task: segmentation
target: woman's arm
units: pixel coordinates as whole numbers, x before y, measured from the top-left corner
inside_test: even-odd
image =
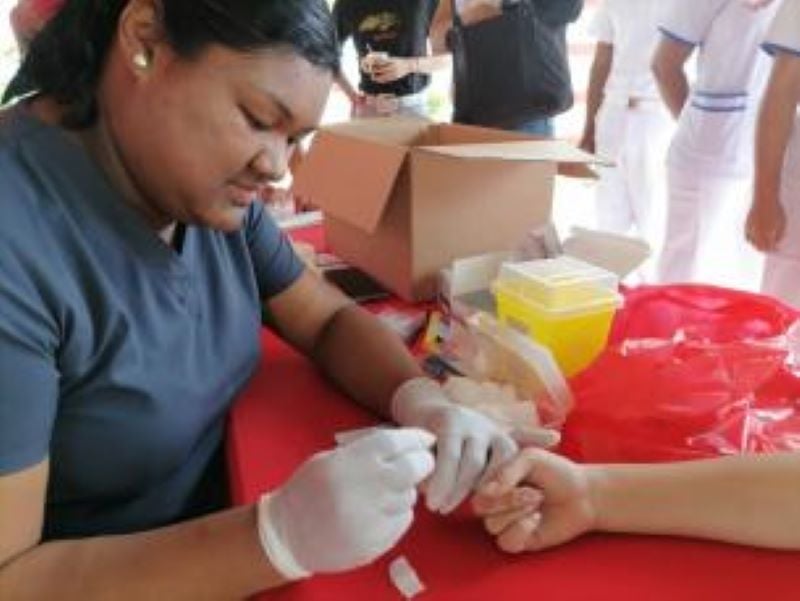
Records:
[[[264,589],[287,582],[270,565],[259,542],[255,507],[251,506],[230,510],[186,523],[137,534],[40,543],[49,462],[45,461],[24,471],[0,477],[0,599],[55,599],[88,601],[94,599],[196,599],[203,598],[226,599],[243,598]]]
[[[449,52],[446,42],[447,35],[452,25],[452,9],[451,0],[439,0],[437,8],[432,20],[429,32],[429,37],[431,42],[432,52],[435,55]]]
[[[296,347],[312,357],[326,375],[350,396],[362,404],[402,425],[425,429],[437,436],[436,469],[425,490],[428,508],[446,513],[455,508],[470,492],[486,470],[511,457],[517,451],[517,441],[529,444],[535,433],[521,430],[509,435],[488,419],[474,411],[451,402],[438,384],[422,376],[422,371],[398,336],[386,328],[373,316],[354,304],[318,277],[306,272],[296,283],[269,301],[268,308],[279,332]]]
[[[711,460],[656,465],[598,466],[587,468],[592,498],[597,514],[596,528],[603,531],[678,535],[712,539],[727,542],[788,549],[800,549],[800,454],[730,456]]]
[[[684,67],[694,50],[694,46],[680,42],[668,37],[663,36],[655,51],[651,64],[651,69],[656,80],[662,99],[676,120],[682,111],[689,94],[689,84]]]
[[[587,98],[586,114],[583,132],[579,147],[591,153],[596,152],[595,127],[596,117],[603,99],[604,90],[611,68],[613,60],[613,45],[605,42],[597,42],[594,57],[591,68]]]
[[[386,83],[394,81],[413,73],[431,74],[437,71],[452,67],[452,57],[450,53],[441,54],[413,57],[397,57],[391,56],[376,63],[370,76],[375,81],[379,83]]]
[[[785,155],[795,124],[795,117],[800,97],[800,56],[781,52],[776,55],[767,89],[762,99],[756,133],[755,156],[755,178],[753,199],[746,227],[746,237],[758,250],[771,251],[782,238],[785,230],[785,217],[780,202],[780,188]]]
[[[485,517],[486,527],[497,537],[499,545],[507,551],[539,550],[563,543],[591,530],[639,534],[687,536],[775,548],[800,549],[800,454],[748,455],[678,463],[626,465],[581,465],[545,451],[531,449],[522,452],[502,469],[494,481],[487,484],[474,500],[476,510]]]
[[[374,317],[314,274],[306,272],[288,289],[268,302],[268,310],[274,321],[279,334],[299,350],[313,359],[327,376],[359,403],[386,417],[391,417],[390,402],[394,392],[400,384],[409,379],[421,376],[422,372],[398,336],[384,326]]]

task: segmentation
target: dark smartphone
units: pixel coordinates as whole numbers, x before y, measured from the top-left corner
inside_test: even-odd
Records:
[[[387,290],[366,274],[358,269],[350,266],[337,266],[328,268],[323,271],[323,277],[329,282],[337,287],[348,296],[359,302],[389,298],[390,294]]]

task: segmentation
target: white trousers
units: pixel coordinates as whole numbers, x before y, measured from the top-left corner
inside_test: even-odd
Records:
[[[668,186],[667,227],[659,267],[659,278],[662,283],[685,282],[699,282],[754,291],[758,289],[763,267],[763,257],[745,241],[744,226],[752,195],[752,179],[748,177],[722,176],[705,172],[701,169],[692,169],[687,165],[669,164],[668,169]]]
[[[602,230],[637,236],[647,241],[653,250],[653,256],[639,271],[639,280],[654,281],[657,251],[662,245],[666,209],[665,161],[668,144],[674,127],[667,111],[659,101],[641,101],[636,107],[629,106],[627,100],[606,99],[598,112],[595,125],[597,154],[614,162],[614,167],[599,167],[600,178],[596,193],[597,227]]]

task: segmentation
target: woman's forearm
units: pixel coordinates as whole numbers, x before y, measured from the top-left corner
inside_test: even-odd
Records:
[[[613,45],[598,41],[596,48],[590,72],[589,86],[587,92],[587,102],[584,129],[581,144],[584,148],[593,152],[595,151],[595,127],[596,117],[603,100],[605,87],[610,73],[613,60]]]
[[[612,532],[698,537],[733,543],[756,545],[775,548],[800,549],[800,454],[777,454],[773,455],[748,455],[707,460],[654,465],[599,465],[586,467],[590,483],[591,496],[597,513],[595,529]]]
[[[164,528],[134,534],[48,542],[19,555],[0,567],[0,599],[52,599],[89,601],[95,599],[114,599],[138,601],[146,599],[242,599],[261,590],[282,584],[286,581],[272,568],[259,542],[255,508],[250,506],[220,512],[206,517]]]
[[[412,63],[412,71],[425,74],[433,74],[434,72],[451,68],[452,64],[452,55],[449,53],[444,53],[425,56],[415,57],[411,59]]]
[[[386,417],[391,417],[390,401],[398,386],[409,379],[423,375],[422,371],[399,337],[383,325],[375,317],[356,305],[349,305],[339,310],[335,316],[328,324],[312,352],[313,359],[334,383],[362,405]]]

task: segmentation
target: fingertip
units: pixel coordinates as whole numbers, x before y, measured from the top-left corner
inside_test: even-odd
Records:
[[[501,486],[499,482],[495,479],[491,479],[482,485],[478,488],[478,494],[484,497],[495,497],[500,495],[501,491]]]

